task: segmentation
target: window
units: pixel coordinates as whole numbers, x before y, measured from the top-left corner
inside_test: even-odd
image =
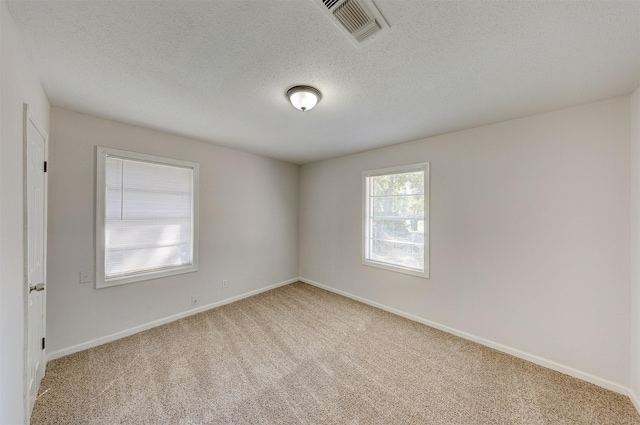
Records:
[[[429,162],[413,165],[364,172],[365,203],[364,212],[364,247],[363,264],[423,277],[429,278],[429,264],[428,260],[429,238]]]
[[[113,149],[97,147],[96,227],[96,287],[101,288],[194,271],[198,269],[198,187],[199,165],[194,163]]]

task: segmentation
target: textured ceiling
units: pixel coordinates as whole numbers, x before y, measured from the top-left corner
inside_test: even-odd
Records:
[[[374,0],[391,28],[366,45],[356,48],[312,0],[270,1],[39,1],[8,1],[9,8],[50,99],[54,105],[298,163],[309,162],[629,93],[640,85],[640,1],[466,1]],[[296,84],[315,85],[324,97],[315,110],[302,114],[286,101],[284,91]]]

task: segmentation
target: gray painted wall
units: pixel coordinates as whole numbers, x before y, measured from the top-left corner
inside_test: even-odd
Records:
[[[63,350],[193,309],[191,295],[199,296],[199,305],[206,305],[298,277],[298,222],[299,166],[263,157],[54,107],[52,111],[49,171],[48,310],[47,318],[49,353]],[[94,270],[95,151],[97,145],[196,162],[200,163],[200,238],[199,271],[190,273],[96,290],[94,284],[79,284],[79,271],[85,269]],[[228,288],[222,288],[222,279],[228,280]]]
[[[628,387],[630,354],[629,189],[629,96],[416,141],[303,166],[301,174],[301,276],[310,280],[529,355],[564,370],[576,369],[580,376],[594,375],[601,384],[623,391]],[[362,230],[362,171],[425,161],[431,161],[431,279],[425,279],[364,266],[361,262]]]

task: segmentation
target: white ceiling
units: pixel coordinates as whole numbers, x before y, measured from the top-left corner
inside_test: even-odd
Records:
[[[257,0],[237,1],[42,1],[20,0],[7,3],[52,104],[70,109],[185,136],[300,164],[630,93],[640,85],[640,1],[488,1],[374,0],[391,28],[366,45],[356,48],[312,0],[268,1]],[[285,90],[296,84],[314,85],[324,96],[315,110],[302,114],[285,100]]]

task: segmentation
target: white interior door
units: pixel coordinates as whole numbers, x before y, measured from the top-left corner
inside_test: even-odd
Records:
[[[29,417],[33,408],[41,380],[44,375],[46,363],[45,358],[45,315],[46,245],[46,142],[47,136],[33,120],[26,104],[24,109],[25,171],[25,201],[26,219],[25,234],[27,289],[28,293],[26,339],[27,380],[28,402],[27,408]]]

